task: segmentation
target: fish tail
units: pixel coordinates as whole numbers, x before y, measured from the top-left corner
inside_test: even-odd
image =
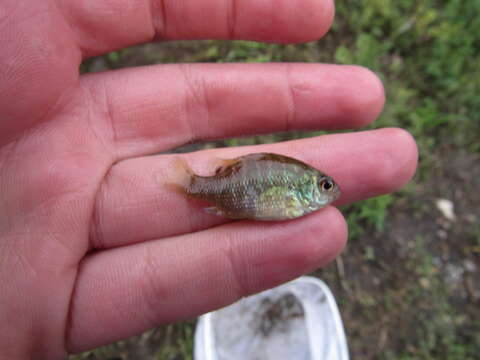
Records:
[[[196,176],[193,171],[188,164],[185,158],[181,157],[176,157],[173,163],[172,180],[166,184],[168,188],[174,192],[184,195],[189,193],[189,190],[193,180]]]

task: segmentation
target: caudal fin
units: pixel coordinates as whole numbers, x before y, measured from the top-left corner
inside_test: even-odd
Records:
[[[188,188],[191,183],[192,179],[195,175],[185,159],[185,158],[179,156],[174,159],[171,174],[171,179],[165,184],[169,189],[177,193],[184,195],[188,194]]]

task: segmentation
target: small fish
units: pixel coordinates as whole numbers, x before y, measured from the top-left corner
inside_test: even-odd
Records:
[[[188,197],[202,200],[212,205],[205,209],[207,212],[234,219],[279,220],[293,219],[302,216],[319,209],[336,200],[341,194],[340,189],[333,179],[314,168],[298,160],[282,155],[267,153],[256,153],[229,160],[222,160],[212,176],[197,176],[184,161],[179,163],[185,174],[183,185],[176,184],[176,190]]]

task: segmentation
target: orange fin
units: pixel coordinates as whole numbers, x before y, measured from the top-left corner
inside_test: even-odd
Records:
[[[237,159],[229,159],[215,158],[209,161],[209,162],[214,169],[215,169],[213,173],[218,174],[228,167],[238,163],[240,161],[237,157]]]
[[[195,175],[193,171],[188,164],[184,157],[177,157],[173,162],[172,173],[170,181],[166,182],[165,186],[174,192],[183,195],[187,195],[187,189],[192,179]]]
[[[177,172],[189,175],[194,175],[194,173],[192,169],[190,167],[188,163],[184,157],[177,156],[179,157],[176,157],[173,163],[174,168]]]

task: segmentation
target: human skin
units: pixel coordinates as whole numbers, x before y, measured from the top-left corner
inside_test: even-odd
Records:
[[[79,76],[79,63],[84,59],[135,44],[158,40],[183,39],[243,39],[289,43],[319,39],[331,25],[334,9],[332,0],[194,0],[4,0],[0,1],[0,349],[0,359],[62,359],[67,352],[78,352],[130,336],[157,325],[192,317],[226,305],[248,295],[292,279],[330,262],[343,248],[348,233],[343,216],[333,206],[299,219],[280,223],[226,220],[200,211],[198,207],[170,190],[167,184],[176,156],[155,154],[192,141],[297,129],[341,129],[362,127],[377,118],[384,104],[383,86],[374,74],[360,67],[317,64],[222,64],[160,65]],[[252,152],[275,152],[298,158],[331,175],[343,190],[339,205],[394,191],[411,179],[417,164],[417,148],[411,136],[400,128],[340,134],[276,144],[201,151],[183,155],[196,172],[208,173],[211,158],[228,158]]]

